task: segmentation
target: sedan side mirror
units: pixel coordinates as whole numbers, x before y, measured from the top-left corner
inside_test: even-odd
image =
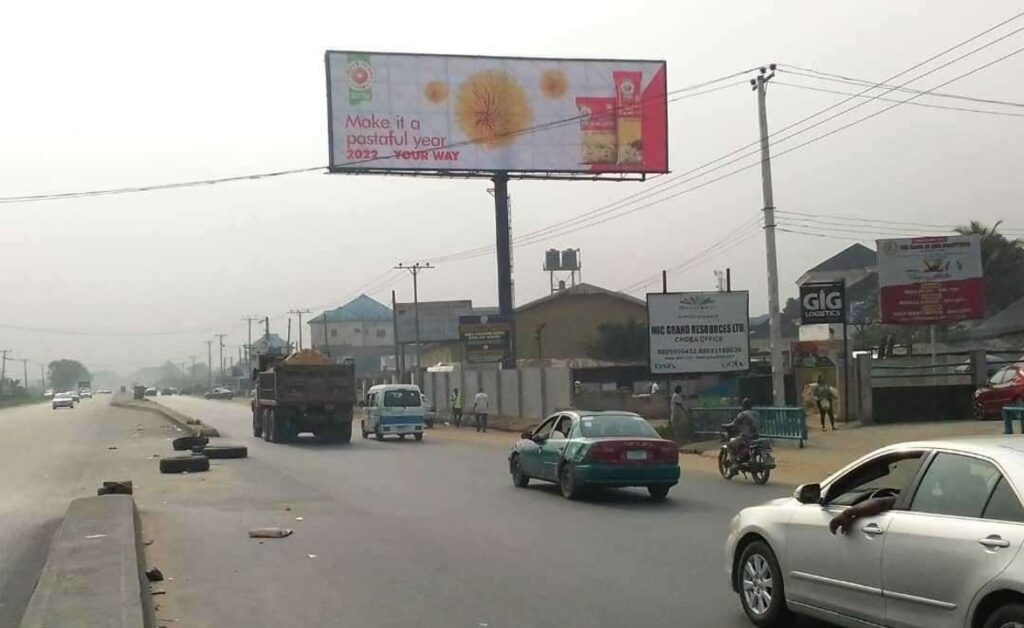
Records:
[[[799,485],[794,492],[793,497],[799,502],[803,504],[815,504],[820,503],[821,497],[821,486],[816,483]]]
[[[531,434],[529,431],[525,431],[520,434],[520,438],[523,439],[527,440],[531,439]]]

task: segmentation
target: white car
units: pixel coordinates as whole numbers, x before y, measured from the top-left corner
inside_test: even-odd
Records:
[[[91,390],[89,389],[82,389],[81,388],[80,393],[81,398],[87,399],[91,399],[93,398],[93,394]]]
[[[853,627],[878,626],[908,628],[1016,628],[1024,625],[1024,521],[1024,438],[1015,436],[905,443],[882,448],[848,465],[819,484],[800,485],[792,496],[744,509],[731,521],[725,550],[728,579],[749,619],[757,626],[791,626],[790,613],[805,614],[837,625]],[[889,498],[880,513],[855,519],[846,534],[831,535],[828,523],[842,511],[872,498]]]
[[[59,408],[74,408],[74,399],[67,393],[58,393],[52,397],[51,404],[53,409],[55,410]]]

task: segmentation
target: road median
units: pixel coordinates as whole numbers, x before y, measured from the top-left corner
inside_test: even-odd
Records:
[[[168,421],[182,430],[209,437],[219,437],[220,435],[217,429],[189,416],[155,402],[144,399],[142,400],[128,399],[115,397],[111,402],[113,406],[158,413]]]
[[[140,518],[133,499],[130,495],[106,495],[76,499],[69,505],[62,524],[53,541],[43,570],[21,622],[19,628],[48,628],[62,626],[103,626],[113,628],[150,628],[155,624],[152,604],[145,577]]]

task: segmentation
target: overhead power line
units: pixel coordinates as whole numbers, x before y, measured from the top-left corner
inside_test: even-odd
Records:
[[[242,181],[264,179],[326,170],[329,166],[308,167],[225,177],[168,183],[45,194],[0,197],[0,203],[17,203],[67,199],[85,197],[134,193],[171,189],[177,189]],[[667,102],[673,102],[715,92],[735,85],[741,82],[701,91],[703,88],[747,74],[751,69],[745,70],[666,92]],[[499,136],[503,138],[520,136],[552,129],[580,121],[587,114],[580,114],[504,133]],[[344,162],[335,166],[337,168],[353,167],[392,159],[394,155],[382,155],[377,157]],[[483,140],[470,139],[445,146],[449,149],[478,144]]]
[[[919,107],[929,108],[998,116],[1015,117],[1024,117],[1024,113],[1018,113],[1001,111],[983,110],[963,107],[925,103],[909,102],[908,104]],[[838,95],[846,95],[861,98],[869,98],[885,102],[901,102],[897,99],[887,98],[882,97],[874,98],[847,91],[822,88],[776,80],[772,84],[778,85],[822,93]]]

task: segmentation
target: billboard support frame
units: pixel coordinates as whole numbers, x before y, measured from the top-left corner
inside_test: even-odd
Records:
[[[381,168],[364,168],[328,167],[325,174],[397,176],[451,179],[492,179],[499,171],[471,170],[462,171],[442,170],[409,170]],[[596,181],[617,183],[628,182],[646,182],[648,173],[578,173],[554,171],[508,171],[503,173],[510,180]],[[660,174],[671,174],[670,170]]]

